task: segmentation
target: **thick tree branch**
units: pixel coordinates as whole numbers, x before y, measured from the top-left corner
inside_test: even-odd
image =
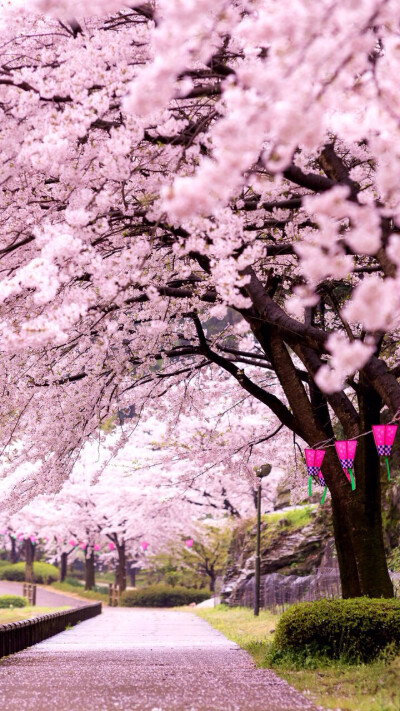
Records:
[[[302,436],[297,424],[292,414],[282,402],[274,395],[266,391],[251,380],[245,375],[244,371],[240,369],[233,363],[211,350],[208,344],[199,318],[194,312],[190,315],[194,322],[199,341],[199,351],[210,361],[221,367],[232,375],[244,390],[255,397],[269,408],[278,418],[280,422],[296,433]]]

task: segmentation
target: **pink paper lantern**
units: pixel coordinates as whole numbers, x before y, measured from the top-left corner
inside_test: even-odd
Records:
[[[345,474],[348,480],[351,484],[352,491],[355,489],[355,482],[352,469],[354,465],[354,460],[357,443],[355,440],[345,440],[341,441],[335,441],[335,447],[340,463]]]
[[[98,551],[100,550],[100,546],[98,544],[94,544],[93,549],[95,550],[93,551]]]
[[[73,547],[77,545],[77,543],[74,539],[70,539],[68,542],[69,547],[70,546],[74,546]]]
[[[116,547],[114,543],[113,542],[109,542],[108,545],[109,550],[111,551],[115,550],[115,546]]]
[[[311,449],[309,448],[304,450],[305,457],[308,476],[308,493],[311,497],[311,490],[312,480],[324,488],[324,490],[320,504],[323,505],[327,491],[327,489],[324,478],[320,470],[325,454],[325,450],[321,449]]]
[[[325,486],[325,482],[322,474],[320,470],[321,465],[325,455],[325,450],[319,449],[305,449],[304,451],[308,475],[314,479],[314,481],[322,486]]]
[[[397,425],[373,425],[372,429],[376,447],[379,456],[384,456],[387,470],[387,476],[389,482],[390,480],[390,473],[388,460],[388,456],[390,456],[392,447],[397,429]]]
[[[187,539],[186,538],[185,543],[188,548],[191,548],[193,545],[194,541],[191,539]]]
[[[143,551],[146,551],[147,547],[148,549],[149,543],[145,541],[144,542],[143,540],[140,544],[141,547]]]
[[[79,546],[81,550],[85,550],[87,544],[83,542],[81,542],[80,541]]]

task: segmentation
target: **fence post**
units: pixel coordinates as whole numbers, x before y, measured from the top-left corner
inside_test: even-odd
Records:
[[[109,583],[108,588],[108,605],[111,606],[118,606],[119,602],[120,592],[121,594],[120,586],[118,586],[114,583]]]

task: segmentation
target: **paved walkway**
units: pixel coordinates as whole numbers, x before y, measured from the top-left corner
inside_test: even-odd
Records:
[[[46,607],[61,607],[65,606],[76,607],[80,607],[91,603],[91,600],[80,600],[64,594],[56,592],[52,592],[38,586],[37,589],[36,602],[37,606]],[[7,581],[0,581],[0,595],[7,594],[22,595],[22,583],[19,583]]]
[[[82,623],[29,649],[0,661],[0,708],[11,711],[315,711],[315,707],[300,694],[268,670],[256,669],[248,655],[201,619],[190,613],[164,610],[105,608],[102,615]]]

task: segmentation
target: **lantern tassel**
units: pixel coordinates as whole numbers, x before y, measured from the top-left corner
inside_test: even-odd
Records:
[[[310,498],[312,494],[312,488],[311,490],[312,484],[312,478],[310,475],[308,478],[308,494]]]
[[[385,460],[387,472],[387,479],[389,483],[390,481],[390,474],[388,458],[385,456],[384,458]]]
[[[324,503],[327,491],[327,486],[325,486],[324,489],[322,497],[320,503],[321,507]]]
[[[347,470],[350,476],[351,488],[352,491],[354,491],[356,487],[355,484],[355,482],[352,470],[351,468],[347,468],[349,469]]]

